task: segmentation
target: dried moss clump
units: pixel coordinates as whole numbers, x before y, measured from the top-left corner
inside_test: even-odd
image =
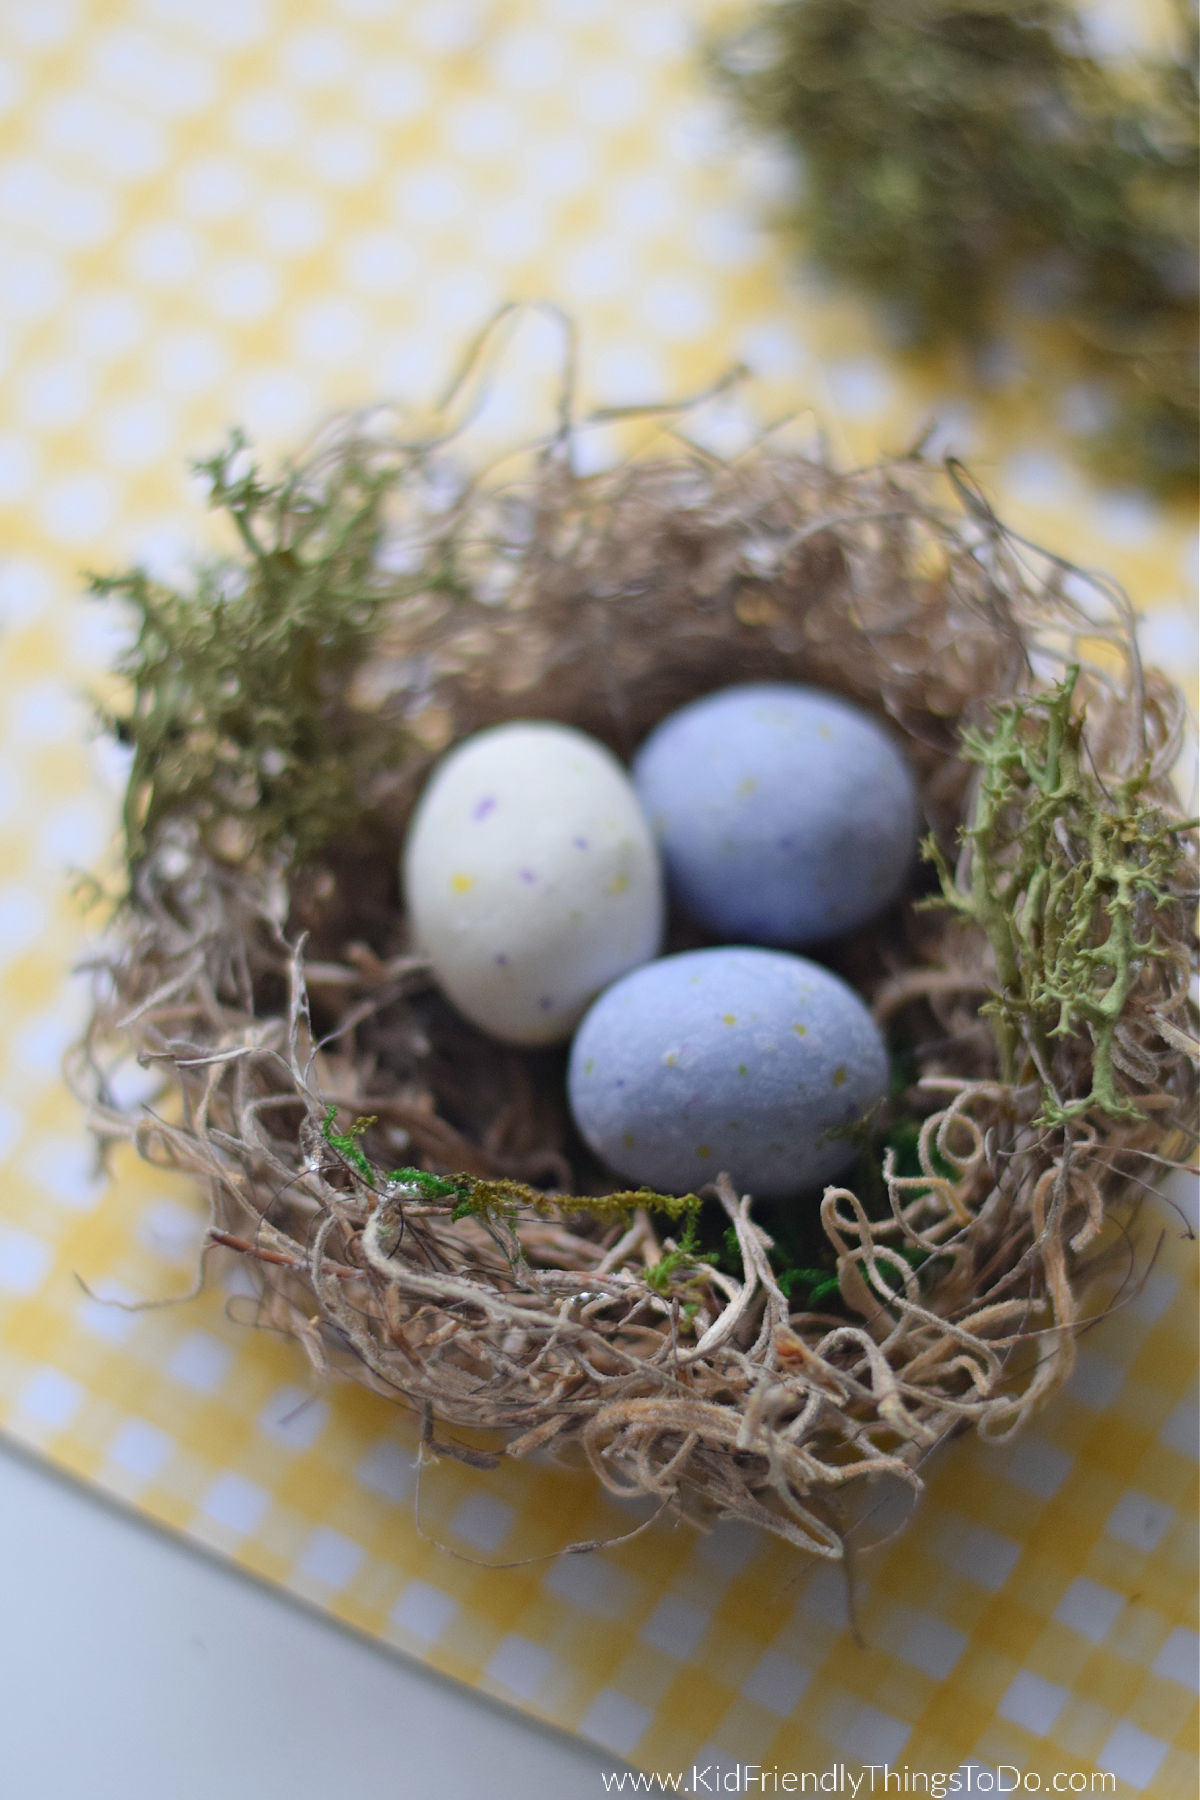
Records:
[[[1183,492],[1195,486],[1199,424],[1197,413],[1197,28],[1192,6],[1180,0],[1176,52],[1169,60],[1116,69],[1091,55],[1072,7],[1060,0],[784,0],[763,9],[751,30],[721,47],[717,63],[747,119],[800,154],[796,196],[786,215],[807,250],[825,267],[884,300],[895,328],[912,344],[982,344],[1010,332],[1014,307],[1054,314],[1056,334],[1038,374],[1057,383],[1091,379],[1107,392],[1115,415],[1087,444],[1105,473]]]
[[[1129,1003],[1136,984],[1147,998],[1171,993],[1181,957],[1177,932],[1160,929],[1163,909],[1178,909],[1177,929],[1185,929],[1189,898],[1172,887],[1181,862],[1181,836],[1195,830],[1198,822],[1173,819],[1144,799],[1145,762],[1103,789],[1084,764],[1084,716],[1071,710],[1079,674],[1078,667],[1045,696],[1004,702],[986,733],[973,728],[964,733],[963,754],[982,771],[964,856],[955,875],[935,842],[929,850],[939,867],[944,902],[985,931],[996,967],[997,990],[980,1011],[996,1021],[1003,1079],[1021,1080],[1023,1055],[1030,1057],[1045,1094],[1039,1121],[1052,1126],[1096,1112],[1132,1119],[1144,1118],[1135,1100],[1118,1086],[1118,1070],[1153,1084],[1166,1044],[1157,1018],[1158,1052],[1130,1029]],[[1076,1098],[1068,1098],[1070,1046],[1082,1032],[1090,1045],[1090,1088]]]
[[[226,475],[215,490],[228,507],[252,502],[228,654],[217,608],[231,577],[213,573],[209,604],[125,577],[109,586],[143,606],[147,628],[125,667],[134,693],[117,726],[134,744],[128,889],[74,1074],[100,1134],[200,1180],[212,1206],[210,1240],[258,1276],[248,1322],[295,1337],[318,1371],[356,1379],[419,1413],[427,1446],[483,1465],[543,1448],[583,1455],[605,1486],[696,1518],[741,1517],[823,1556],[840,1557],[859,1494],[888,1477],[918,1492],[929,1448],[968,1426],[997,1437],[1017,1428],[1068,1375],[1090,1262],[1158,1165],[1194,1143],[1195,1078],[1189,1062],[1194,848],[1169,788],[1183,706],[1164,679],[1142,671],[1122,596],[1008,534],[961,474],[912,459],[849,473],[767,442],[728,465],[688,448],[587,478],[573,472],[571,425],[500,480],[454,486],[436,446],[393,443],[376,420],[335,433],[303,469],[244,494]],[[410,944],[397,890],[398,853],[414,796],[440,748],[506,716],[570,720],[627,756],[668,710],[728,682],[766,677],[828,685],[886,718],[908,745],[941,869],[942,903],[916,890],[894,918],[840,946],[837,961],[893,1037],[897,1086],[850,1182],[811,1199],[811,1241],[787,1243],[768,1212],[721,1177],[698,1197],[615,1192],[569,1127],[560,1056],[490,1042],[451,1013]],[[162,1071],[167,1090],[153,1110],[118,1105],[109,1071],[132,1054]],[[260,729],[287,756],[287,793],[263,784]]]
[[[265,484],[237,432],[224,450],[194,467],[209,482],[210,504],[232,521],[241,555],[197,567],[193,584],[174,588],[141,570],[92,578],[91,591],[101,599],[120,599],[134,614],[136,634],[116,667],[128,686],[128,700],[104,721],[134,756],[123,813],[126,860],[132,874],[169,820],[185,816],[211,851],[234,861],[282,846],[301,860],[359,818],[372,776],[404,756],[403,736],[368,744],[344,703],[347,678],[375,641],[380,606],[396,585],[382,583],[373,563],[391,470],[350,455],[328,470],[293,471],[275,484]]]

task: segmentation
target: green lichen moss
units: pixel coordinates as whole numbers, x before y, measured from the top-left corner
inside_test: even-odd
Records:
[[[210,503],[231,520],[243,554],[196,569],[194,583],[173,587],[139,569],[90,578],[94,595],[123,602],[134,616],[134,636],[115,667],[128,697],[105,713],[103,723],[133,754],[123,816],[126,861],[131,879],[164,825],[185,818],[212,854],[234,860],[279,850],[301,864],[335,834],[357,824],[372,775],[404,752],[403,737],[369,739],[344,701],[347,676],[372,643],[384,591],[374,560],[391,471],[348,454],[334,460],[320,486],[293,470],[273,485],[263,481],[236,432],[223,451],[195,467],[210,483]]]
[[[1094,382],[1112,412],[1111,430],[1090,425],[1079,442],[1108,478],[1140,480],[1190,496],[1197,474],[1197,24],[1190,0],[1178,0],[1176,46],[1170,56],[1115,67],[1093,56],[1073,8],[1062,0],[786,0],[761,8],[749,28],[716,49],[715,66],[746,120],[798,153],[796,185],[780,220],[821,266],[883,300],[896,333],[916,348],[956,344],[976,348],[1011,335],[1014,315],[1025,304],[1053,324],[1054,336],[1035,374],[1040,383]]]
[[[998,986],[981,1010],[994,1024],[1005,1083],[1039,1080],[1043,1093],[1041,1122],[1052,1127],[1096,1110],[1113,1118],[1137,1119],[1144,1115],[1118,1073],[1117,1040],[1134,986],[1157,963],[1177,961],[1178,949],[1166,927],[1182,900],[1173,887],[1182,862],[1179,836],[1197,823],[1173,821],[1142,799],[1145,769],[1117,782],[1104,782],[1089,764],[1083,742],[1083,716],[1072,707],[1080,671],[1073,667],[1060,685],[1041,697],[1015,699],[996,708],[991,731],[964,733],[963,754],[982,771],[974,820],[964,835],[970,846],[967,883],[961,886],[935,843],[927,847],[939,870],[943,903],[982,927],[993,952]],[[1060,1092],[1053,1075],[1055,1041],[1075,1038],[1082,1032],[1091,1040],[1090,1084],[1071,1094]]]

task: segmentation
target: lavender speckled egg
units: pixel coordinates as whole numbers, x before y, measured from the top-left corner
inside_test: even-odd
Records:
[[[605,985],[658,953],[663,927],[662,877],[657,850],[626,773],[604,745],[577,730],[544,721],[518,721],[478,733],[450,752],[436,769],[415,810],[403,853],[403,885],[416,946],[428,956],[439,984],[461,1013],[497,1038],[520,1044],[550,1044],[567,1037],[587,1004]]]
[[[889,1066],[882,1038],[861,998],[831,972],[803,958],[768,949],[734,947],[705,949],[662,958],[626,975],[598,998],[579,1025],[570,1054],[567,1090],[578,1129],[593,1150],[626,1179],[664,1191],[688,1192],[726,1170],[738,1189],[766,1198],[785,1196],[828,1180],[852,1160],[856,1149],[843,1131],[884,1096]]]
[[[634,759],[633,782],[662,849],[669,883],[683,907],[714,934],[731,940],[787,947],[812,945],[847,933],[876,915],[900,894],[915,859],[919,814],[916,781],[902,752],[887,730],[859,708],[831,693],[792,684],[764,683],[729,687],[688,704],[663,720]]]

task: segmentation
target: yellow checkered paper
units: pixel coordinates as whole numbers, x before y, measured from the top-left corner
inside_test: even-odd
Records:
[[[1188,1800],[1196,1793],[1194,1262],[1178,1212],[1151,1197],[1140,1230],[1150,1273],[1116,1313],[1082,1338],[1078,1375],[1030,1434],[1001,1449],[963,1440],[928,1466],[930,1493],[906,1537],[857,1568],[853,1627],[843,1574],[738,1529],[658,1524],[633,1542],[590,1557],[554,1558],[563,1542],[626,1533],[637,1518],[569,1469],[515,1464],[486,1476],[443,1462],[416,1473],[414,1431],[404,1413],[353,1387],[313,1388],[299,1350],[238,1323],[248,1307],[234,1266],[197,1299],[147,1312],[108,1304],[185,1293],[204,1223],[191,1192],[126,1159],[102,1179],[58,1070],[85,1003],[68,969],[87,954],[90,928],[70,875],[105,858],[122,778],[119,756],[89,738],[86,700],[119,644],[120,622],[80,597],[80,570],[138,560],[167,575],[210,541],[186,459],[214,448],[236,420],[273,456],[298,442],[331,409],[389,396],[427,407],[469,335],[507,298],[555,300],[580,326],[585,400],[612,406],[698,391],[739,358],[755,371],[743,405],[759,421],[811,407],[844,459],[905,447],[930,419],[1023,530],[1123,580],[1144,615],[1147,654],[1192,680],[1191,526],[1132,491],[1095,492],[1064,457],[1055,417],[1016,359],[988,405],[950,393],[942,371],[891,362],[869,311],[798,264],[762,223],[790,174],[774,154],[740,135],[705,81],[698,45],[717,13],[686,0],[6,0],[0,6],[0,622],[3,753],[0,763],[0,1152],[0,1422],[14,1438],[170,1527],[410,1654],[657,1771],[737,1761],[800,1772],[859,1766],[1117,1776],[1119,1791]],[[552,323],[533,317],[519,328],[477,427],[482,445],[513,441],[543,425],[560,349]],[[1152,9],[1118,0],[1089,14],[1110,48],[1155,22]],[[744,420],[722,401],[696,423],[714,447],[736,446]]]

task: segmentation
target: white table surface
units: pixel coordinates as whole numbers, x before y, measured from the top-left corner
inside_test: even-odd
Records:
[[[361,1800],[591,1800],[605,1791],[602,1774],[622,1767],[612,1755],[553,1732],[332,1623],[0,1443],[0,1792],[4,1800]]]

